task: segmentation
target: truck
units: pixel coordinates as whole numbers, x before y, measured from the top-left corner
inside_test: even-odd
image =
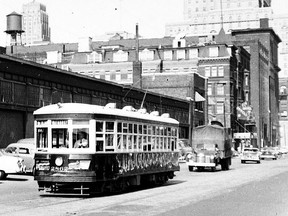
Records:
[[[232,140],[227,128],[224,128],[220,122],[212,122],[211,124],[199,126],[193,129],[192,134],[192,153],[187,156],[186,163],[188,167],[189,171],[193,171],[195,167],[199,172],[207,168],[212,169],[210,170],[215,171],[217,166],[221,164],[221,170],[229,170],[229,166],[231,165],[231,159],[233,155],[232,149]]]

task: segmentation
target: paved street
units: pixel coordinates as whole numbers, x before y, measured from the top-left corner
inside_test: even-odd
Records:
[[[288,156],[276,161],[261,161],[261,164],[241,164],[239,159],[233,159],[231,170],[227,171],[220,171],[219,167],[216,172],[207,171],[203,172],[189,172],[185,164],[181,164],[181,171],[176,173],[176,177],[168,182],[165,186],[139,190],[122,194],[89,198],[69,197],[44,197],[39,195],[36,184],[33,180],[33,176],[15,175],[11,175],[6,181],[0,181],[0,215],[102,215],[143,215],[147,216],[152,215],[215,215],[219,216],[232,215],[263,215],[268,216],[272,215],[283,216],[287,215],[288,209],[288,184],[287,180],[288,174]]]

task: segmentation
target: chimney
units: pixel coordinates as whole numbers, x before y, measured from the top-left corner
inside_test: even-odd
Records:
[[[139,36],[138,23],[136,23],[136,62],[139,62]]]
[[[260,21],[260,28],[269,28],[269,19],[267,18],[261,18]]]

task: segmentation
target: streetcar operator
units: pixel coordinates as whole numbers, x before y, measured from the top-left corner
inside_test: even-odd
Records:
[[[88,140],[86,138],[86,133],[82,132],[80,132],[79,135],[79,139],[75,142],[74,147],[75,148],[88,148]]]

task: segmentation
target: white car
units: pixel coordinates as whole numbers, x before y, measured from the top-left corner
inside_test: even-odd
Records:
[[[19,157],[23,159],[24,161],[23,163],[25,168],[25,172],[34,174],[34,168],[35,170],[34,161],[34,155],[36,150],[36,146],[34,143],[34,139],[30,138],[26,138],[28,139],[24,139],[20,140],[16,143],[12,143],[10,144],[4,149],[3,154],[8,156]]]
[[[9,175],[7,174],[11,174],[22,173],[24,168],[23,161],[23,159],[19,157],[16,157],[4,155],[2,151],[0,151],[0,180],[6,179],[5,178]]]
[[[248,161],[252,161],[258,163],[260,163],[260,157],[261,153],[258,148],[244,148],[243,151],[241,158],[241,163],[246,163]]]

